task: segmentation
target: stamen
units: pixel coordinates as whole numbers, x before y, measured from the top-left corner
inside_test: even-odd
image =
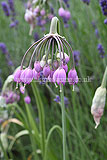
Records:
[[[18,88],[18,81],[16,84],[16,91]]]
[[[62,92],[62,88],[60,83],[60,94]]]
[[[73,86],[73,90],[71,91],[74,91],[74,84]]]
[[[55,87],[58,88],[57,84],[55,82]]]

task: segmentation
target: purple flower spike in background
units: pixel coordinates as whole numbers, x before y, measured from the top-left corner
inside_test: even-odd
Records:
[[[89,5],[90,1],[91,0],[81,0],[88,5]]]
[[[8,0],[8,3],[11,11],[14,12],[15,12],[14,5],[14,1],[12,0]]]
[[[0,49],[4,55],[5,54],[8,53],[7,49],[5,44],[1,42],[0,45]]]
[[[69,101],[67,97],[64,96],[64,103],[66,107],[69,105]],[[54,99],[55,102],[59,103],[61,100],[59,95],[56,95],[56,97]]]
[[[17,26],[19,22],[18,21],[18,20],[13,21],[15,22],[10,22],[12,23],[8,26],[11,28],[13,28]]]
[[[54,97],[54,101],[58,103],[62,100],[60,98],[57,94],[55,99]]]
[[[104,21],[104,25],[105,23],[107,26],[107,17]]]
[[[100,0],[100,4],[102,11],[102,12],[104,16],[107,16],[107,0]]]
[[[4,12],[6,16],[10,16],[10,10],[8,5],[7,2],[3,1],[4,2],[1,2],[2,7]]]
[[[95,32],[95,34],[97,38],[100,38],[98,29],[96,27]]]
[[[39,40],[39,36],[37,32],[34,33],[34,38],[35,42]]]
[[[26,104],[30,104],[31,100],[32,99],[28,96],[27,95],[24,99],[24,100]]]
[[[78,66],[79,65],[80,55],[80,51],[76,50],[74,52],[73,50],[75,64]]]
[[[104,58],[105,52],[103,47],[102,44],[98,44],[97,48],[99,52],[101,58]]]

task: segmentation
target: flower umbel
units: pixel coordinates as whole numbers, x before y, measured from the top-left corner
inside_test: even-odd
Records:
[[[54,17],[52,20],[50,29],[50,33],[46,35],[42,38],[33,44],[26,52],[23,58],[21,63],[21,67],[14,73],[14,81],[18,83],[30,84],[31,83],[33,79],[42,81],[43,77],[45,79],[45,83],[48,79],[51,83],[57,83],[61,88],[61,84],[65,85],[66,81],[66,75],[68,70],[68,66],[66,65],[70,62],[70,58],[72,61],[72,68],[68,75],[69,81],[70,84],[73,85],[79,81],[74,79],[75,78],[79,79],[78,78],[75,68],[74,59],[72,52],[72,49],[70,45],[66,40],[66,39],[58,34],[58,29],[57,31],[59,21],[57,17]],[[35,48],[31,56],[29,64],[27,68],[25,69],[23,69],[23,65],[25,58],[26,57],[28,53],[34,46]],[[73,80],[72,82],[69,78],[73,78]],[[32,63],[34,60],[34,65],[32,65]],[[72,58],[71,59],[71,54],[72,54]],[[32,66],[34,66],[33,70],[32,67]],[[41,76],[41,72],[42,74],[42,79]],[[73,71],[73,73],[70,72]],[[74,74],[75,71],[75,76]],[[69,77],[72,76],[74,77]]]

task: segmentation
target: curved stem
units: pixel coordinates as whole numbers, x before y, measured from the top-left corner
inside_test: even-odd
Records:
[[[33,52],[29,63],[29,67],[31,67],[32,60],[35,53],[37,49],[41,44],[42,43],[50,37],[47,37],[43,39],[35,48]]]
[[[59,19],[57,17],[53,17],[51,21],[50,30],[50,34],[58,34],[60,32],[59,27]]]
[[[21,65],[21,69],[23,69],[23,63],[25,58],[27,54],[32,48],[34,46],[42,40],[44,39],[44,37],[42,38],[36,42],[32,45],[31,46],[26,52],[23,57],[22,60]]]
[[[57,42],[60,55],[60,66],[62,66],[62,62],[61,49],[60,44],[58,39],[55,35],[54,38],[56,41]]]
[[[61,39],[57,36],[58,39],[61,45],[63,56],[63,58],[62,58],[65,63],[65,58],[63,45]],[[61,54],[61,56],[62,56],[62,55]]]
[[[62,116],[62,125],[63,139],[63,160],[66,160],[66,120],[65,111],[64,98],[64,94],[63,85],[61,85],[62,92],[60,94],[61,98],[61,102]]]
[[[107,65],[103,76],[102,85],[101,83],[102,88],[106,88],[107,75]]]
[[[51,46],[52,38],[50,38],[48,48],[46,56],[46,63],[47,63],[49,52]]]
[[[64,39],[61,38],[70,48],[72,54],[73,62],[73,68],[75,68],[75,65],[74,56],[71,45]]]
[[[60,126],[56,125],[54,126],[49,130],[46,142],[45,151],[45,155],[44,160],[47,160],[47,153],[48,149],[49,141],[54,130],[55,131],[57,129],[59,134],[62,135],[62,130]]]

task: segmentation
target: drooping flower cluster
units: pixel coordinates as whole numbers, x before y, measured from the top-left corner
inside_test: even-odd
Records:
[[[59,7],[58,13],[60,17],[62,17],[64,24],[65,28],[69,27],[68,22],[70,20],[71,16],[71,14],[69,10],[65,10],[65,9],[61,7],[60,9]]]
[[[33,30],[34,30],[35,26],[37,26],[41,27],[41,30],[44,31],[45,31],[45,24],[53,18],[54,14],[54,9],[50,6],[52,5],[47,4],[49,8],[49,10],[45,10],[45,5],[44,7],[39,5],[39,6],[35,4],[37,2],[33,3],[32,3],[28,1],[27,6],[27,8],[24,16],[26,23],[27,21],[30,25],[30,30],[29,34],[31,35]]]
[[[14,74],[14,80],[18,85],[18,83],[26,85],[31,83],[33,79],[40,82],[40,80],[44,77],[46,81],[48,81],[52,83],[58,84],[60,87],[61,89],[61,84],[65,85],[65,84],[67,80],[66,76],[68,71],[68,63],[70,60],[71,56],[70,51],[72,54],[72,69],[69,71],[68,76],[68,81],[70,85],[73,85],[78,82],[78,78],[74,63],[74,58],[70,44],[65,40],[65,38],[59,35],[52,32],[50,32],[50,33],[46,35],[41,39],[33,44],[27,51],[24,56],[22,60],[21,67],[17,69],[15,73]],[[28,53],[35,45],[35,48],[31,56],[30,63],[29,61],[29,65],[27,68],[23,69],[23,63]],[[35,59],[33,67],[33,70],[32,67],[33,57]],[[53,21],[57,19],[55,16],[52,20]],[[66,51],[67,53],[64,52]]]
[[[88,5],[90,4],[90,0],[81,0]]]
[[[103,47],[102,44],[98,44],[97,48],[99,52],[101,58],[104,58],[105,52]]]
[[[7,17],[10,16],[10,9],[7,3],[8,2],[3,1],[2,3],[1,1],[2,8],[4,12]]]
[[[100,4],[102,12],[104,16],[107,16],[107,0],[100,0]],[[104,23],[107,24],[107,19],[106,20],[105,18]]]
[[[5,56],[6,58],[6,60],[9,66],[13,66],[13,62],[11,60],[10,55],[5,44],[6,43],[1,42],[0,45],[0,49]]]
[[[2,7],[4,12],[7,17],[11,17],[11,22],[9,26],[11,28],[17,27],[18,23],[19,23],[17,19],[16,21],[16,15],[15,11],[14,2],[13,0],[8,0],[8,3],[4,1],[1,2]]]

